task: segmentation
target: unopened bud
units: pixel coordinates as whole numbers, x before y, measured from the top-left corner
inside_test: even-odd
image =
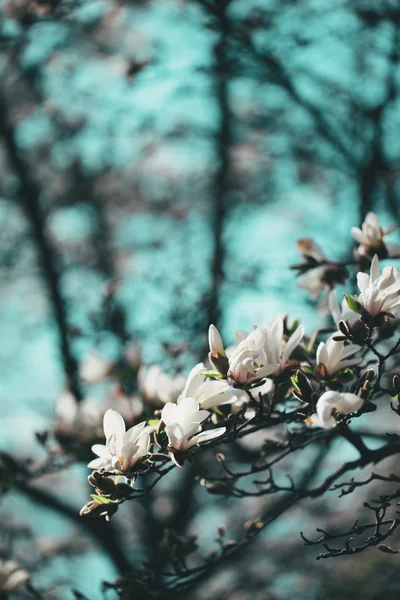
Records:
[[[221,524],[218,528],[218,535],[221,537],[225,536],[226,532],[226,528],[225,525]]]

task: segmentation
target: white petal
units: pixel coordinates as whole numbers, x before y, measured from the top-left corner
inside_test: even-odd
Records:
[[[335,426],[336,422],[335,417],[331,416],[325,420],[321,420],[317,413],[315,413],[309,417],[306,421],[307,424],[317,427],[327,429]]]
[[[105,459],[101,458],[97,458],[95,459],[94,459],[87,464],[87,467],[91,469],[96,470],[106,466],[107,463],[106,463]]]
[[[103,422],[105,437],[108,438],[112,434],[123,435],[125,432],[125,423],[123,417],[116,411],[112,409],[108,409],[104,416]]]
[[[352,227],[354,228],[351,228],[351,233],[352,237],[360,244],[364,244],[367,243],[367,240],[360,229],[356,227]]]
[[[372,283],[380,277],[380,273],[379,260],[377,255],[375,254],[371,263],[370,274],[371,281]]]
[[[305,331],[304,326],[300,325],[296,330],[289,339],[284,350],[282,359],[282,363],[285,365],[291,354],[297,347],[300,343],[304,336]]]
[[[323,363],[326,367],[329,359],[327,348],[325,343],[324,342],[320,342],[317,349],[316,354],[316,361],[317,365]]]
[[[359,358],[354,358],[352,359],[342,360],[338,365],[338,369],[336,370],[342,370],[349,367],[358,365],[361,361],[363,359]]]
[[[360,272],[357,275],[357,283],[360,290],[361,294],[365,294],[370,282],[370,278],[368,274]]]
[[[124,434],[123,439],[123,444],[130,442],[134,442],[135,443],[138,438],[141,434],[146,426],[146,421],[144,421],[132,427]]]
[[[179,419],[185,419],[189,416],[195,413],[199,410],[199,403],[195,398],[187,397],[182,400],[179,405]]]
[[[200,433],[192,438],[188,443],[187,448],[189,448],[193,446],[216,438],[222,435],[226,432],[226,427],[222,427],[209,431],[205,431]]]
[[[205,376],[200,373],[205,370],[204,362],[203,364],[202,362],[193,367],[189,374],[183,391],[181,395],[181,399],[188,397],[194,397],[195,393],[198,388],[205,380]]]
[[[341,394],[340,400],[336,406],[337,411],[345,414],[349,414],[358,410],[362,407],[364,401],[360,397],[352,393],[346,392]]]
[[[167,426],[176,423],[178,416],[179,411],[178,408],[177,404],[169,402],[163,407],[161,415],[161,419],[165,424]]]
[[[355,344],[351,344],[344,347],[341,352],[341,359],[344,359],[354,354],[361,349],[361,347]]]
[[[110,458],[110,454],[108,451],[106,445],[96,444],[91,447],[92,452],[97,455],[97,456],[105,459],[109,459]]]
[[[223,344],[222,339],[217,328],[212,324],[209,328],[209,345],[211,353],[217,353],[225,355],[225,352]]]
[[[342,316],[339,304],[337,299],[336,290],[332,290],[329,294],[328,298],[329,308],[335,323],[336,325],[342,318]]]

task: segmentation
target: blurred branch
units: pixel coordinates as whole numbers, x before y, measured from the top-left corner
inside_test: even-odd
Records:
[[[232,165],[230,155],[232,140],[232,116],[229,104],[228,87],[230,75],[230,65],[227,53],[230,31],[230,23],[227,13],[229,0],[224,0],[219,3],[217,10],[211,12],[215,15],[219,34],[219,38],[214,50],[215,54],[214,75],[216,100],[219,110],[219,129],[216,135],[216,152],[218,164],[216,173],[212,200],[213,204],[213,227],[214,251],[212,265],[212,276],[207,319],[208,323],[219,324],[220,316],[219,292],[224,276],[224,244],[222,238],[228,203],[227,195],[229,188]]]
[[[20,484],[18,490],[27,496],[30,500],[54,511],[67,518],[79,528],[84,528],[98,543],[110,558],[120,574],[127,574],[133,569],[120,546],[114,529],[112,524],[98,519],[83,519],[79,516],[79,512],[71,508],[61,500],[36,487]]]
[[[48,290],[54,315],[58,329],[60,346],[60,351],[69,388],[79,402],[82,398],[79,382],[77,362],[71,350],[68,335],[68,322],[66,306],[61,293],[60,276],[57,253],[46,233],[46,225],[40,204],[40,197],[41,193],[36,183],[31,177],[28,166],[25,162],[20,153],[15,140],[15,131],[9,116],[6,102],[4,97],[0,97],[0,136],[4,144],[10,165],[18,176],[20,184],[19,201],[31,228],[33,239],[36,246],[42,271]]]

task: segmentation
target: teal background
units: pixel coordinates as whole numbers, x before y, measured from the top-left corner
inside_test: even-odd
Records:
[[[67,308],[72,353],[80,363],[93,347],[110,360],[120,356],[123,336],[140,343],[145,363],[160,362],[165,368],[186,372],[205,351],[209,312],[206,301],[214,284],[216,210],[223,203],[221,270],[218,292],[218,325],[228,343],[237,329],[245,329],[285,312],[302,321],[308,332],[328,321],[317,313],[306,292],[297,289],[291,265],[300,261],[295,242],[300,237],[313,237],[331,259],[349,257],[354,246],[350,232],[371,208],[378,212],[384,226],[399,219],[400,112],[399,11],[396,2],[233,0],[226,11],[231,28],[249,33],[253,49],[234,38],[224,46],[228,72],[218,71],[217,49],[222,35],[206,2],[167,0],[132,2],[93,1],[66,3],[59,11],[17,20],[8,2],[0,2],[0,84],[14,128],[16,145],[39,189],[46,234],[57,256],[61,293]],[[0,450],[39,461],[44,455],[34,436],[54,423],[55,400],[65,385],[58,330],[29,223],[19,201],[20,183],[7,158],[7,150],[0,140],[0,263],[1,293],[0,328]],[[34,579],[38,586],[58,583],[51,598],[70,598],[71,583],[90,598],[100,598],[100,581],[115,579],[115,569],[92,541],[87,552],[71,557],[61,557],[40,569]],[[60,540],[82,535],[79,526],[13,491],[1,500],[0,514],[29,525],[38,539],[55,534]],[[86,468],[83,462],[42,483],[75,510],[87,501]],[[104,325],[101,315],[105,283],[114,277],[119,278],[116,300],[126,316],[124,336]],[[224,507],[208,503],[196,523],[207,523],[204,544],[212,543],[215,529],[224,517]],[[288,598],[298,586],[298,569],[292,577],[272,574],[271,598]],[[128,555],[135,560],[145,552],[133,529],[125,541]],[[165,344],[185,343],[185,352],[175,361],[165,350]],[[223,119],[229,123],[229,147],[221,149]],[[226,168],[222,191],[216,185],[224,159]],[[221,104],[220,80],[224,81],[228,109]],[[124,538],[124,512],[115,521]],[[35,563],[35,550],[31,548],[28,559]]]

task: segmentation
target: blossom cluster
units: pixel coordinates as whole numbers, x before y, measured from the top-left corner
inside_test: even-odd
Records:
[[[152,416],[140,421],[135,416],[128,429],[121,413],[109,407],[103,418],[105,444],[94,443],[92,450],[97,457],[87,465],[96,472],[109,477],[123,476],[131,487],[138,476],[152,470],[159,461],[171,460],[180,468],[201,447],[229,441],[235,414],[251,423],[263,418],[263,403],[268,406],[269,416],[275,409],[284,415],[286,402],[297,402],[294,423],[310,433],[316,428],[325,429],[347,426],[351,418],[362,414],[371,396],[371,370],[363,371],[362,363],[379,329],[395,316],[396,309],[400,304],[400,274],[394,266],[385,266],[381,272],[379,260],[395,255],[399,248],[385,241],[390,230],[380,227],[377,217],[370,212],[361,228],[353,228],[351,233],[360,245],[354,251],[359,294],[345,294],[340,305],[337,299],[336,284],[346,282],[348,264],[330,261],[312,240],[304,239],[297,242],[306,262],[295,266],[300,276],[299,287],[310,291],[315,301],[325,288],[327,292],[322,304],[330,311],[333,323],[325,340],[318,331],[307,335],[304,327],[280,315],[265,325],[255,325],[252,331],[236,331],[234,345],[225,345],[215,324],[209,326],[208,337],[209,345],[208,362],[197,363],[186,377],[164,373],[159,365],[137,366],[136,375],[141,399],[137,414],[146,414],[146,405]],[[86,379],[98,380],[111,377],[116,367],[92,355],[82,369]],[[93,485],[99,485],[95,476]]]

